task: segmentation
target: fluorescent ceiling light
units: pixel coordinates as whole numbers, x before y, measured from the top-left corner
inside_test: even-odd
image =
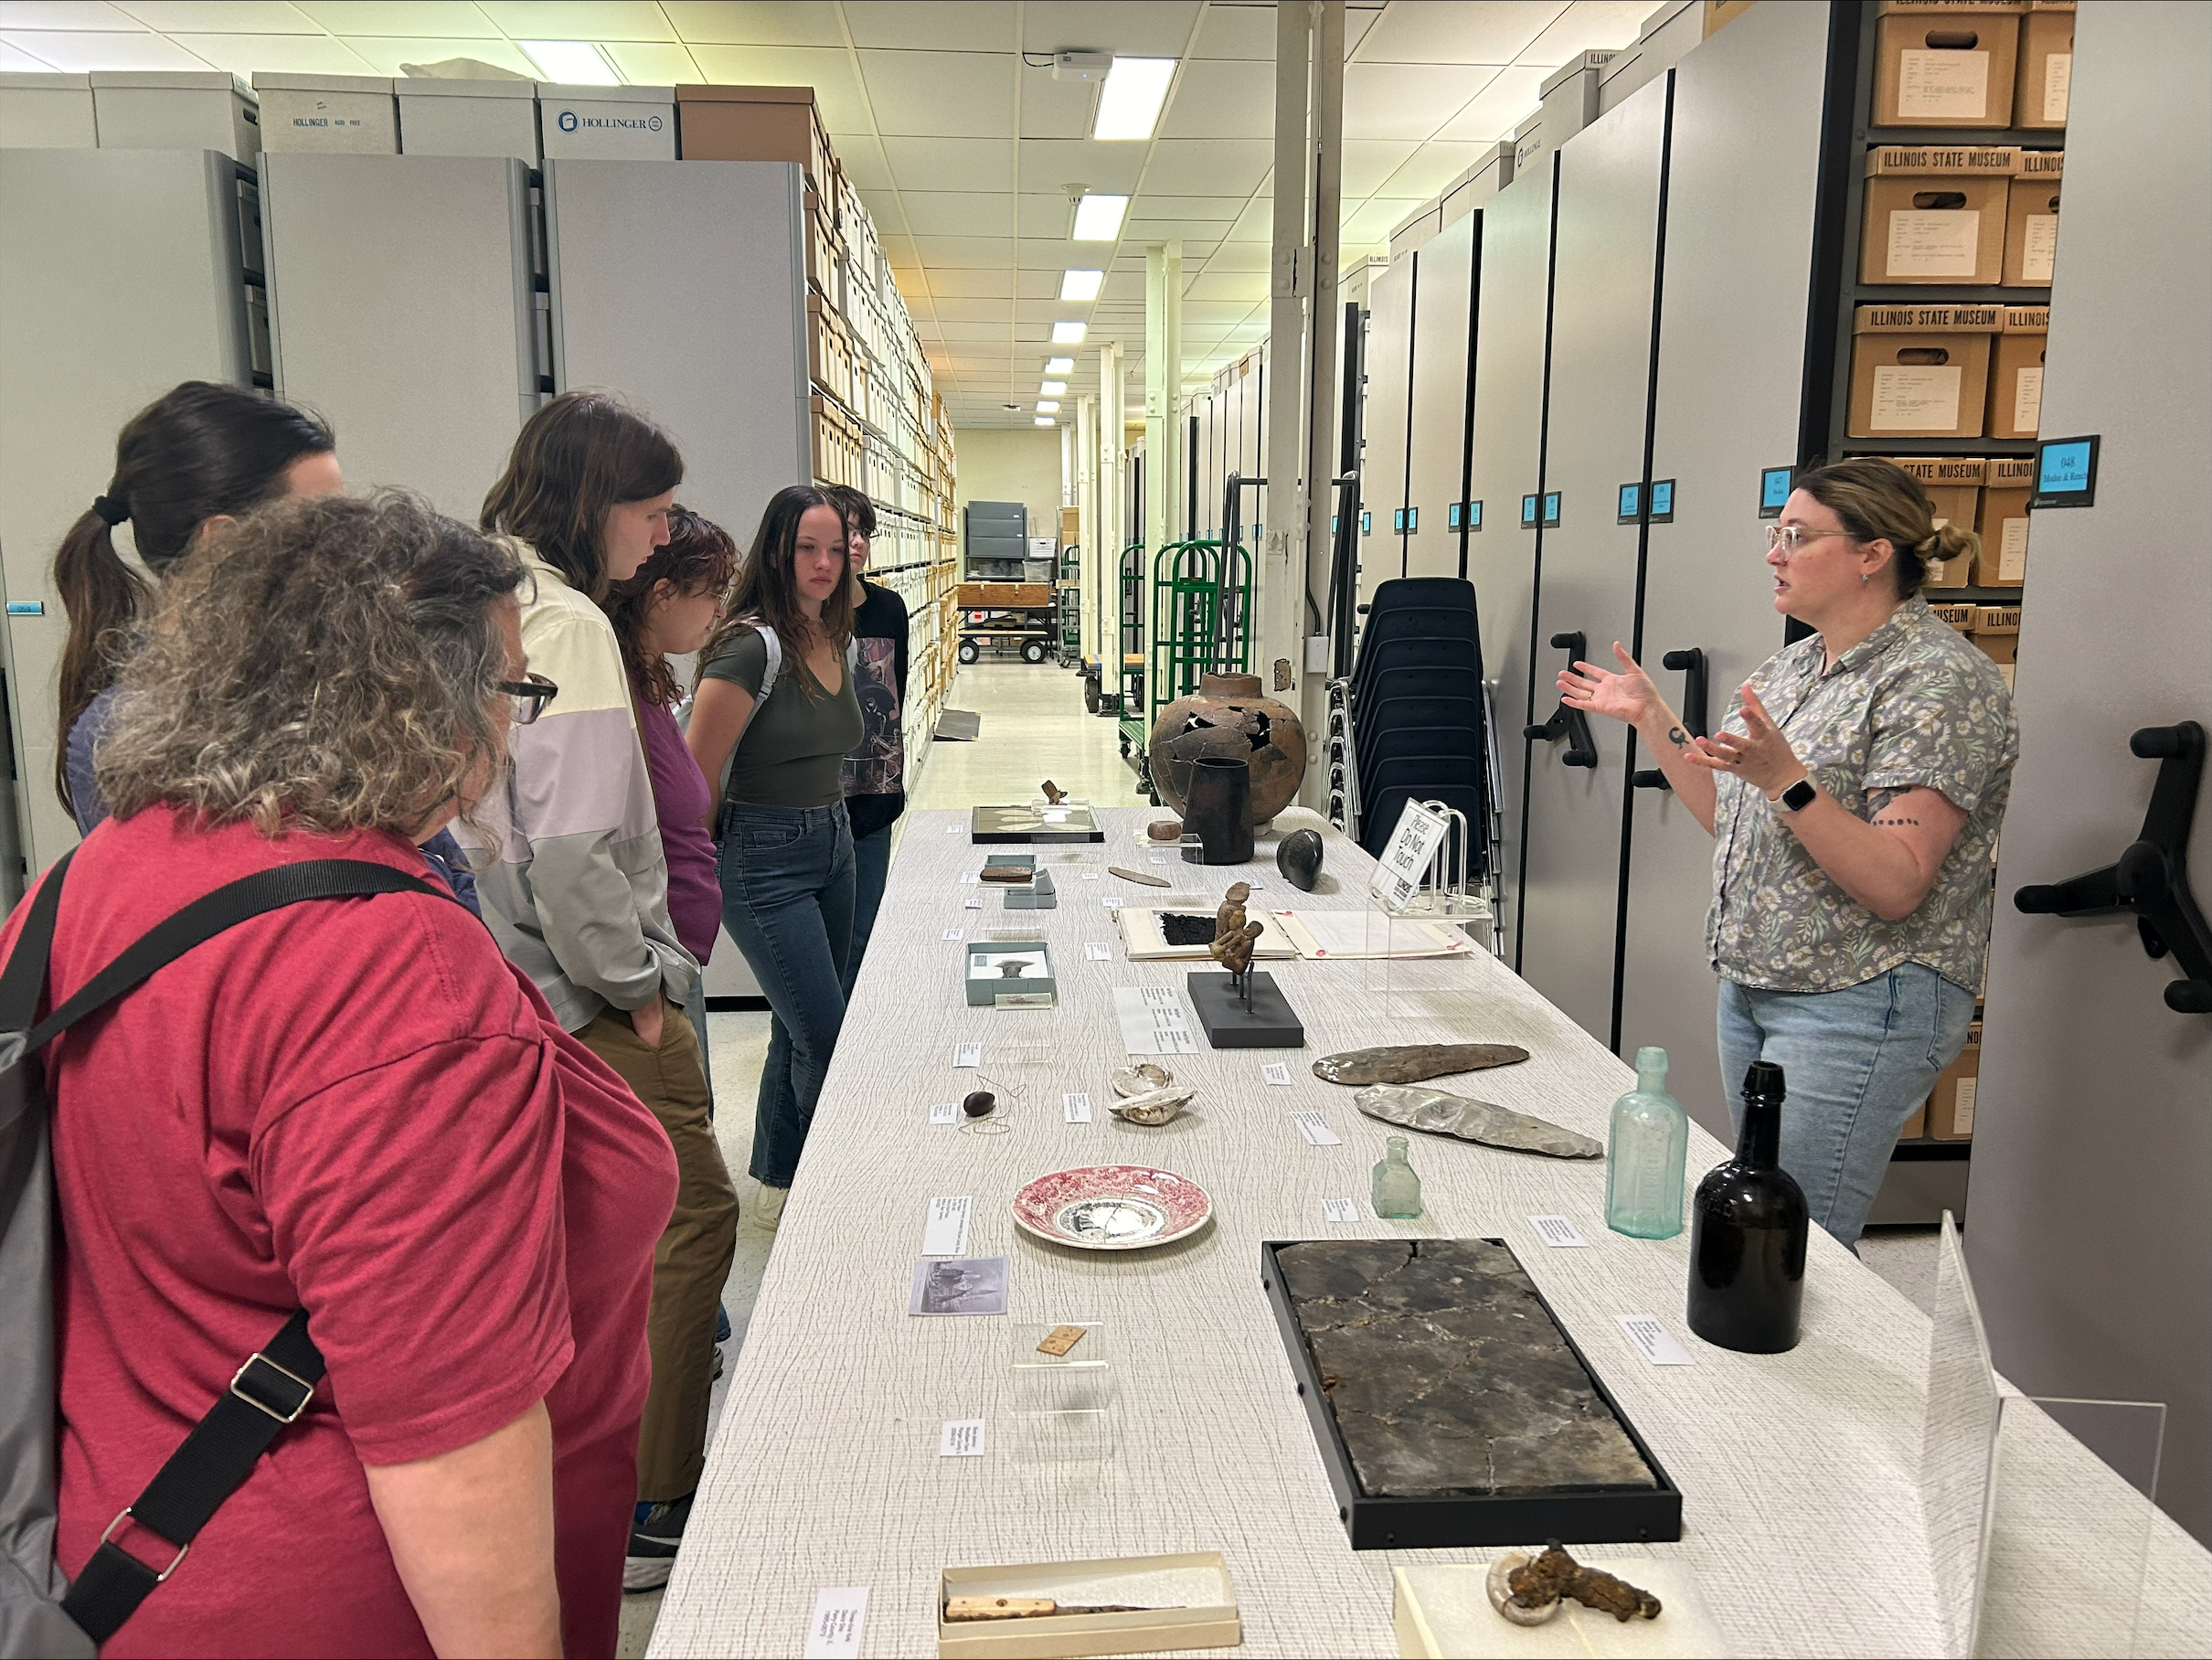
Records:
[[[1058,298],[1065,302],[1086,303],[1096,300],[1102,285],[1104,271],[1069,269],[1064,271]]]
[[[1035,418],[1034,425],[1039,427],[1052,427],[1057,426],[1058,422],[1053,417],[1041,415]]]
[[[1079,345],[1083,343],[1087,331],[1087,325],[1079,321],[1057,321],[1053,325],[1050,338],[1054,345]]]
[[[1057,400],[1039,400],[1035,407],[1039,413],[1051,414],[1058,414],[1060,406]]]
[[[621,85],[621,77],[599,48],[590,42],[567,40],[525,40],[518,43],[550,83],[576,85]]]
[[[1091,136],[1095,140],[1149,141],[1164,102],[1177,65],[1175,59],[1125,58],[1117,56],[1101,89]]]
[[[1067,384],[1065,380],[1053,379],[1041,382],[1039,390],[1041,396],[1057,397],[1064,394],[1067,390]]]
[[[1124,195],[1107,195],[1086,193],[1077,207],[1071,238],[1074,241],[1116,241],[1130,198]]]
[[[1074,359],[1070,356],[1053,356],[1046,363],[1044,373],[1049,376],[1064,376],[1071,373],[1074,366]]]

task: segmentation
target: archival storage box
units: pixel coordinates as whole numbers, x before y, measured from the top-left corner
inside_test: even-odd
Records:
[[[549,159],[671,160],[677,158],[675,90],[669,86],[577,86],[539,83],[537,88],[544,155]]]
[[[1864,284],[1935,283],[1995,285],[2003,273],[2008,202],[2019,153],[2015,146],[1882,146],[1868,153],[1866,163],[1865,209],[1860,282]]]
[[[1909,437],[1971,438],[1983,435],[1992,340],[2001,324],[2003,308],[1994,304],[1878,304],[1857,307],[1855,318],[1847,431],[1851,438]]]
[[[261,148],[258,99],[246,80],[226,71],[171,71],[120,70],[90,72],[90,80],[101,148],[213,149],[252,166]]]
[[[535,84],[526,80],[408,78],[396,81],[403,153],[422,155],[516,157],[536,166],[541,158]]]
[[[2006,307],[1994,349],[1987,435],[1999,440],[2028,440],[2037,436],[2047,338],[2051,308],[2047,304]]]
[[[1931,505],[1934,519],[1939,527],[1948,524],[1970,530],[1975,526],[1980,491],[1985,472],[1985,459],[1977,457],[1888,458],[1920,484]]]
[[[0,149],[52,148],[89,149],[97,147],[97,128],[90,74],[0,71]]]
[[[269,151],[390,155],[400,154],[400,132],[394,80],[390,78],[256,72],[252,82],[260,102],[261,147]]]
[[[1877,70],[1872,125],[1877,127],[2008,127],[2013,115],[2015,74],[2024,0],[1882,0],[1877,8]]]
[[[2016,70],[2013,126],[2024,130],[2063,129],[2067,121],[2075,19],[2075,0],[2034,0],[2022,23]]]
[[[819,117],[812,87],[684,85],[675,90],[682,155],[686,160],[780,161],[798,164],[834,215],[840,204],[826,132]]]
[[[2048,286],[2052,280],[2058,235],[2060,186],[2064,159],[2063,150],[2015,150],[2015,165],[2008,198],[2002,282],[2005,286]]]

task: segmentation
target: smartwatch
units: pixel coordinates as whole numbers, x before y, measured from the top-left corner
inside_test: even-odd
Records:
[[[1784,811],[1794,813],[1803,810],[1815,800],[1817,792],[1813,782],[1808,778],[1802,778],[1781,793],[1776,802]]]

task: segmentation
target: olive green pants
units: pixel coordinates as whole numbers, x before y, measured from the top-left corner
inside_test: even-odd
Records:
[[[656,1052],[639,1038],[626,1012],[606,1009],[575,1035],[619,1073],[662,1123],[674,1148],[679,1169],[679,1193],[669,1222],[655,1248],[648,1325],[651,1378],[640,1438],[637,1497],[642,1502],[669,1502],[694,1492],[702,1474],[718,1301],[731,1265],[739,1208],[710,1122],[708,1093],[697,1035],[682,1006],[665,1003],[662,1041]]]

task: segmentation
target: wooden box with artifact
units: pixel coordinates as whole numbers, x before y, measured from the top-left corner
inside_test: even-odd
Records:
[[[1225,1558],[1214,1550],[1164,1555],[945,1569],[937,1593],[938,1653],[941,1660],[1049,1660],[1236,1646],[1241,1643],[1240,1613]]]

